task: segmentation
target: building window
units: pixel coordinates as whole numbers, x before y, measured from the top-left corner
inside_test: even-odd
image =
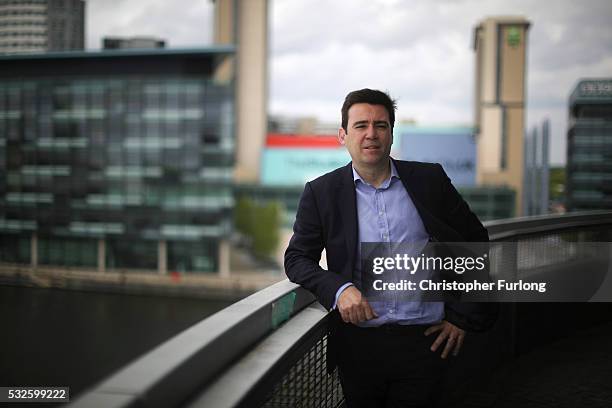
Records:
[[[93,239],[53,237],[43,237],[38,239],[38,256],[39,264],[44,265],[75,267],[97,267],[97,240]]]
[[[25,236],[13,235],[6,234],[4,235],[0,235],[0,248],[3,248],[0,252],[0,261],[9,263],[28,264],[31,262],[30,247],[31,249],[31,240],[29,235]]]
[[[158,249],[157,241],[148,241],[140,239],[126,238],[113,238],[107,239],[106,252],[106,266],[110,269],[135,269],[156,270],[158,261],[157,255]]]
[[[218,245],[215,241],[202,240],[197,242],[171,241],[167,242],[167,256],[168,254],[167,264],[169,272],[217,272],[217,266],[216,261],[217,257]]]

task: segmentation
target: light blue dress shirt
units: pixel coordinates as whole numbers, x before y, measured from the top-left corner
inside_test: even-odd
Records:
[[[403,185],[391,160],[391,176],[377,188],[365,182],[353,167],[353,175],[356,192],[356,200],[358,220],[359,242],[413,243],[422,246],[429,240],[429,236],[415,206]],[[372,327],[387,324],[426,324],[438,322],[444,318],[444,302],[436,302],[404,301],[398,293],[386,292],[382,300],[370,301],[371,306],[378,317],[368,321],[360,322],[359,327]],[[361,280],[361,245],[358,245],[358,257],[356,262],[355,279]],[[353,283],[347,283],[337,290],[334,305],[334,309],[341,292]]]

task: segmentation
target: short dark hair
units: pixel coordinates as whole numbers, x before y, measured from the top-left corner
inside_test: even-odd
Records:
[[[388,93],[376,90],[365,88],[364,89],[353,91],[348,94],[345,99],[341,109],[342,120],[341,125],[346,132],[348,123],[348,112],[351,106],[358,103],[365,103],[375,105],[381,105],[385,107],[389,115],[390,124],[392,129],[394,127],[395,117],[395,111],[397,108],[396,101],[390,97]]]

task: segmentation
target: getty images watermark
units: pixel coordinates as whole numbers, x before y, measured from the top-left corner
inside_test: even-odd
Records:
[[[560,240],[542,241],[527,244],[518,243],[433,243],[428,241],[407,243],[362,243],[361,251],[360,285],[368,300],[421,301],[535,302],[598,301],[612,301],[612,280],[608,275],[610,264],[611,244],[606,242],[592,243],[577,243]]]
[[[462,256],[451,257],[431,256],[420,255],[415,257],[405,254],[397,254],[393,257],[374,257],[372,272],[376,275],[380,275],[387,271],[405,271],[411,275],[415,275],[419,271],[425,271],[452,272],[461,275],[467,272],[477,271],[481,272],[486,270],[488,254],[476,257]],[[382,278],[373,280],[372,286],[375,291],[397,290],[404,291],[462,291],[466,293],[477,291],[489,291],[493,290],[504,291],[518,290],[523,291],[530,291],[534,290],[544,294],[546,290],[546,282],[525,282],[521,280],[514,282],[501,279],[490,282],[484,282],[475,279],[467,282],[453,280],[449,281],[443,279],[439,281],[429,278],[416,281],[405,279],[393,282],[385,282]]]

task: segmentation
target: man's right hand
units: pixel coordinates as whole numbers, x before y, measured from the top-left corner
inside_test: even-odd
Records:
[[[343,290],[338,299],[337,303],[337,307],[344,322],[356,324],[363,321],[369,320],[378,316],[374,312],[364,296],[363,297],[360,291],[354,286],[349,286]]]

